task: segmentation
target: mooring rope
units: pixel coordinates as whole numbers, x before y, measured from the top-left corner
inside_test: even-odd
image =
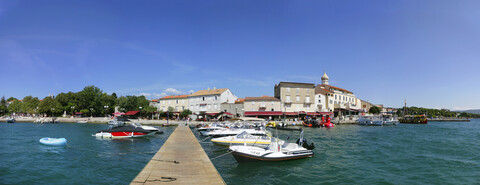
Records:
[[[226,155],[231,153],[234,151],[230,151],[226,153],[213,158],[210,160],[213,160]]]
[[[212,137],[210,136],[206,138],[199,141],[200,142],[202,142]]]

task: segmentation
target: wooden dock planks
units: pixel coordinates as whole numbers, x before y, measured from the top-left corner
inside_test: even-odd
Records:
[[[161,148],[131,183],[132,185],[145,184],[210,184],[226,184],[218,172],[197,140],[191,131],[188,126],[179,125],[167,140]]]

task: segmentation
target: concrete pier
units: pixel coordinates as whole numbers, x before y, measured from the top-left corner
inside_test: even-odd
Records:
[[[148,163],[144,168],[131,183],[132,185],[145,184],[222,184],[226,184],[195,137],[189,127],[180,124],[170,136],[161,148]]]

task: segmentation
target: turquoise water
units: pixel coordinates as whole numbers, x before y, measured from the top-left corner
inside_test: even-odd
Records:
[[[432,122],[426,125],[401,124],[397,126],[372,127],[353,125],[341,125],[331,129],[321,128],[305,128],[305,134],[307,139],[314,142],[316,146],[314,150],[315,156],[311,158],[293,161],[274,163],[248,163],[238,164],[230,154],[212,160],[217,169],[228,184],[476,184],[480,183],[480,120],[473,120],[465,123]],[[208,142],[201,142],[202,145],[211,159],[225,153],[226,149]],[[278,131],[279,135],[288,135],[288,131]],[[197,136],[200,140],[203,136]]]
[[[200,142],[221,175],[228,184],[475,184],[480,182],[480,120],[462,123],[434,122],[425,125],[401,124],[397,126],[369,127],[354,125],[341,125],[331,129],[319,128],[305,128],[306,139],[314,142],[316,146],[314,158],[275,163],[252,163],[238,164],[230,154],[215,158],[226,153],[226,148],[207,142]],[[166,134],[145,138],[115,140],[97,139],[91,136],[95,131],[108,127],[102,124],[49,124],[39,125],[31,123],[16,123],[12,124],[0,123],[0,184],[129,184],[158,150],[171,133],[175,127],[163,128]],[[54,147],[41,145],[38,140],[43,137],[66,137],[69,145],[65,147]],[[286,131],[278,131],[279,135],[285,136],[290,133]],[[201,140],[203,136],[196,136]]]
[[[171,133],[174,128],[162,128],[165,133],[146,138],[124,139],[119,140],[97,139],[91,135],[97,131],[108,127],[108,125],[102,124],[48,124],[16,123],[12,124],[0,123],[0,184],[129,184],[158,150]],[[43,137],[63,137],[67,138],[68,146],[58,147],[41,145],[38,140]]]

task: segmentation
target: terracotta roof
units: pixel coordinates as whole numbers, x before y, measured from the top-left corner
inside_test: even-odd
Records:
[[[327,86],[331,88],[346,92],[350,93],[354,93],[350,91],[348,91],[348,90],[333,86],[329,85],[328,85],[323,84],[319,86],[327,87]]]
[[[198,96],[211,95],[215,95],[220,94],[226,91],[227,89],[228,91],[228,88],[225,88],[221,89],[214,89],[204,90],[200,90],[188,96]]]
[[[263,96],[261,97],[246,97],[244,101],[280,101],[280,99],[273,97],[267,96]]]
[[[332,93],[332,92],[326,89],[322,88],[322,86],[316,86],[315,89],[315,94],[321,94],[326,95],[328,93]]]
[[[152,99],[151,102],[158,102],[159,99]]]
[[[246,98],[239,98],[234,102],[237,103],[243,103],[245,99]]]
[[[186,98],[190,95],[173,95],[169,96],[166,96],[159,99],[173,99],[182,98]]]

